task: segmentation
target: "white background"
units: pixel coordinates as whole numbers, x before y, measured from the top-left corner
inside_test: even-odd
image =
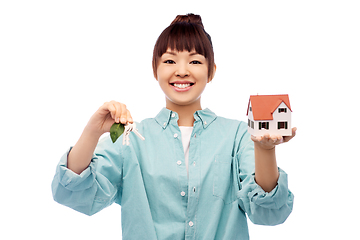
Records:
[[[292,141],[277,148],[278,165],[289,173],[289,185],[295,196],[294,211],[283,225],[273,227],[255,226],[249,220],[250,236],[254,239],[359,239],[358,228],[360,224],[358,162],[359,131],[360,29],[360,5],[358,1],[309,0],[297,1],[91,1],[66,0],[58,1],[24,1],[0,1],[0,22],[1,138],[0,199],[1,239],[26,239],[30,237],[41,239],[121,239],[121,207],[115,204],[90,218],[52,201],[51,182],[61,155],[76,142],[89,118],[105,101],[114,100],[126,103],[136,121],[155,116],[165,104],[165,98],[152,74],[151,63],[153,47],[158,36],[170,23],[177,14],[196,13],[202,16],[205,28],[213,40],[217,70],[215,78],[203,93],[202,104],[221,116],[246,121],[246,110],[250,94],[289,94],[293,113],[293,125],[298,127],[298,134]]]

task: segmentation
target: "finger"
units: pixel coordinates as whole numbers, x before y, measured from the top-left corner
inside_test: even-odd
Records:
[[[275,143],[278,144],[282,143],[283,141],[283,137],[280,135],[276,135],[274,139],[275,139]]]
[[[296,134],[297,128],[295,127],[293,128],[292,129],[292,135],[295,136]]]
[[[270,140],[271,142],[271,138],[269,134],[265,134],[262,138],[261,141],[265,143],[269,142]]]
[[[108,111],[109,112],[111,117],[116,121],[116,115],[115,117],[116,111],[116,109],[114,105],[112,104],[114,103],[108,102],[104,104],[104,108],[103,109]]]
[[[124,104],[114,101],[112,101],[108,103],[108,109],[110,112],[112,117],[116,123],[120,123],[121,116],[122,112],[122,105],[124,105]]]
[[[284,138],[284,142],[288,142],[289,141],[294,137],[295,137],[297,129],[295,126],[293,129],[292,127],[292,135],[290,136],[285,136]]]
[[[128,112],[127,108],[125,104],[120,104],[121,106],[120,114],[121,114],[120,118],[120,122],[123,124],[126,124],[127,122],[127,112]]]
[[[258,142],[259,141],[257,137],[252,135],[251,136],[251,140],[255,142]]]
[[[113,112],[113,118],[117,124],[118,123],[120,122],[121,112],[121,104],[117,102],[113,101],[111,103],[113,107],[114,111]]]
[[[133,123],[133,120],[129,110],[127,110],[127,121],[131,123]]]
[[[263,141],[263,138],[265,137],[261,136],[253,136],[252,134],[251,139],[255,142],[259,142]]]
[[[271,136],[269,140],[272,140],[270,141],[274,144],[276,144],[278,140],[278,136],[276,135],[272,135],[274,136]]]

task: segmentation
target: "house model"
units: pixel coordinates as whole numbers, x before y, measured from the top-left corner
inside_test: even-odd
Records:
[[[286,95],[252,95],[249,100],[247,112],[248,120],[248,131],[251,135],[256,136],[263,136],[264,134],[275,135],[290,136],[292,135],[291,124],[291,113],[292,111],[290,105],[289,97],[286,93]]]

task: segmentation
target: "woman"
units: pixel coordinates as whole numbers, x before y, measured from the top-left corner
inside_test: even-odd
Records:
[[[131,145],[122,145],[120,140],[113,143],[109,137],[99,139],[102,134],[109,131],[112,124],[120,122],[124,124],[133,122],[130,112],[124,104],[113,101],[104,104],[90,119],[76,145],[63,156],[59,164],[52,185],[54,199],[60,203],[86,214],[91,215],[116,202],[122,206],[121,218],[123,239],[249,239],[246,215],[256,224],[273,225],[284,222],[293,209],[293,195],[287,188],[287,174],[277,167],[274,147],[282,142],[288,141],[296,134],[293,128],[293,136],[284,138],[277,136],[251,137],[247,132],[247,123],[220,117],[208,109],[201,109],[201,95],[207,84],[213,79],[216,69],[213,50],[210,36],[204,30],[200,16],[190,14],[176,17],[172,23],[159,37],[154,48],[153,61],[154,75],[166,97],[166,105],[155,118],[146,119],[137,124],[138,131],[146,138],[145,142],[131,134]]]

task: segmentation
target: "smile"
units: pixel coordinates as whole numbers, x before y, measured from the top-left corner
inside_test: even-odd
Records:
[[[175,83],[172,85],[178,88],[183,88],[181,89],[188,87],[192,86],[191,85],[190,83],[184,84],[177,84]]]
[[[175,91],[182,92],[187,91],[195,84],[193,83],[187,82],[189,83],[170,83],[170,84],[174,89]]]

